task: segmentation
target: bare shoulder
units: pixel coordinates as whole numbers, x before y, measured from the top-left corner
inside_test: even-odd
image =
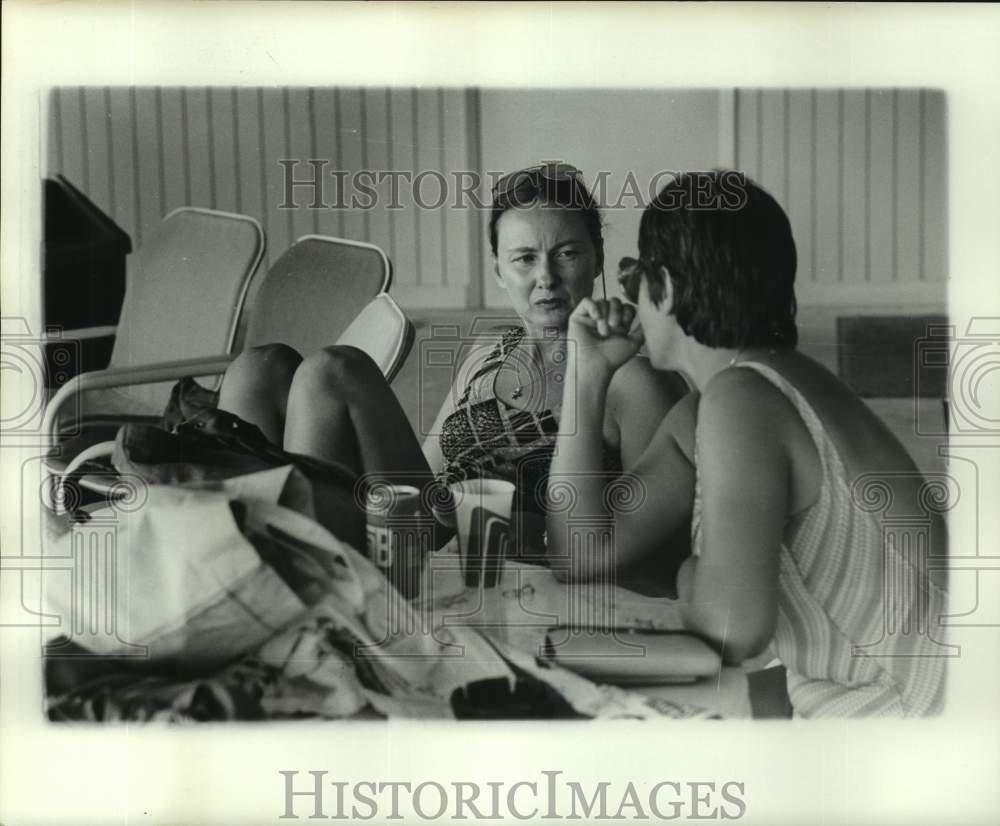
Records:
[[[647,453],[647,448],[655,444],[670,448],[664,440],[670,440],[669,425],[674,410],[690,396],[687,384],[678,373],[656,370],[645,357],[635,357],[616,371],[609,386],[605,433],[610,443],[615,444],[616,433],[623,459],[628,466]],[[679,444],[683,438],[683,432],[681,437],[673,437]]]
[[[798,513],[816,502],[821,482],[822,468],[816,445],[800,414],[785,393],[755,370],[732,368],[717,373],[706,386],[699,410],[697,427],[700,461],[721,474],[752,472],[760,486],[787,472],[786,482],[792,483],[788,492],[787,515]]]
[[[704,388],[698,412],[698,432],[716,443],[755,442],[760,444],[784,442],[790,433],[804,431],[804,424],[787,397],[773,384],[753,369],[727,368],[714,375]]]
[[[675,372],[658,370],[651,365],[648,359],[642,356],[634,356],[615,372],[608,390],[609,401],[612,406],[618,407],[632,403],[639,399],[658,402],[671,409],[687,392],[687,385],[683,378]]]
[[[714,375],[704,388],[701,405],[702,415],[723,420],[753,420],[768,416],[779,415],[783,418],[793,411],[789,402],[783,393],[769,381],[753,369],[727,368]]]

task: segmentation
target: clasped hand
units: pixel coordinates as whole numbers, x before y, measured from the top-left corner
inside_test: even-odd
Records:
[[[636,308],[615,298],[608,300],[596,300],[586,297],[576,307],[569,320],[568,338],[574,343],[578,364],[582,367],[606,368],[610,373],[616,371],[637,352],[644,340],[641,328],[632,329],[636,313]]]

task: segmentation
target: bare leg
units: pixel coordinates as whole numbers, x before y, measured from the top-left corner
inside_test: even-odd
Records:
[[[344,464],[360,474],[384,474],[387,480],[397,484],[422,485],[431,479],[431,471],[417,439],[397,399],[375,362],[364,351],[348,346],[333,346],[308,356],[295,373],[288,397],[284,436],[284,449]]]
[[[281,344],[270,344],[248,349],[239,355],[226,371],[221,388],[218,407],[257,426],[274,445],[282,446],[289,392],[296,370],[302,362],[302,357],[291,347]]]

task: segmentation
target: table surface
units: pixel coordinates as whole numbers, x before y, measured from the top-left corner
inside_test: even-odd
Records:
[[[674,600],[644,596],[606,582],[565,584],[558,582],[548,568],[506,560],[498,585],[493,588],[467,587],[462,575],[457,547],[453,542],[430,557],[425,568],[419,597],[414,604],[418,611],[430,611],[436,625],[473,627],[487,636],[533,656],[542,655],[547,633],[553,626],[567,626],[579,630],[606,634],[616,629],[666,631],[682,629],[680,602]],[[667,700],[695,705],[726,717],[750,717],[751,713],[746,673],[749,667],[724,666],[715,676],[692,683],[631,687],[625,689]]]

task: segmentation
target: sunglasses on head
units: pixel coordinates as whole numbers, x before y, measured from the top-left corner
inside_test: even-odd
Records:
[[[640,260],[629,257],[623,257],[619,263],[618,281],[627,300],[634,304],[638,304],[640,284],[644,269],[644,265]]]
[[[557,182],[580,180],[583,172],[571,164],[561,163],[545,163],[525,168],[508,174],[500,178],[494,186],[492,192],[494,199],[511,196],[520,189],[528,185],[536,189],[541,181]]]

